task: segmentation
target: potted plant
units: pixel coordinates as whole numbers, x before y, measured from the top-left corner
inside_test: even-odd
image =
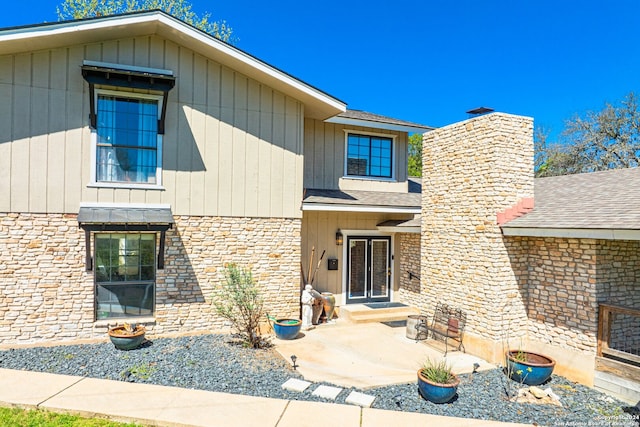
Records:
[[[506,361],[506,373],[511,379],[522,384],[531,385],[539,385],[547,381],[551,375],[555,366],[555,360],[547,356],[532,352],[517,349],[515,350],[510,350],[505,353]]]
[[[426,399],[434,403],[444,403],[448,402],[455,396],[460,380],[451,370],[450,366],[444,360],[440,362],[435,362],[428,358],[423,367],[419,369],[417,374],[418,380],[418,388],[421,395]]]
[[[284,340],[290,340],[295,339],[298,335],[301,329],[301,320],[297,319],[278,319],[273,322],[273,327],[277,338]]]
[[[145,338],[145,326],[125,323],[121,326],[117,326],[109,329],[108,334],[111,341],[118,350],[130,350],[139,347],[143,342]]]

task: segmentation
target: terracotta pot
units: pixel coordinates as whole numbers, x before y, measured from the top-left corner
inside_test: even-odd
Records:
[[[335,297],[332,293],[328,292],[324,292],[321,294],[323,297],[323,305],[327,321],[330,321],[333,317],[335,309]]]

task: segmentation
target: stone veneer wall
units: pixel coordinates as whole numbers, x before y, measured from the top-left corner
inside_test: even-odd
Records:
[[[519,287],[527,289],[526,305],[528,318],[528,339],[556,346],[594,354],[597,346],[597,297],[595,280],[596,274],[596,241],[592,239],[570,239],[519,237],[506,237],[505,242],[508,250],[512,257],[514,268],[523,273],[518,276]]]
[[[251,268],[257,281],[265,293],[267,312],[279,316],[298,315],[301,219],[232,218],[210,217],[176,217],[175,227],[166,234],[165,269],[157,272],[155,321],[146,322],[152,335],[218,330],[225,326],[223,320],[216,316],[211,305],[214,286],[224,280],[224,264],[231,262]],[[108,325],[105,321],[94,322],[94,300],[93,273],[85,271],[85,242],[83,230],[79,229],[76,214],[34,214],[0,213],[0,345],[102,338]]]
[[[620,241],[598,240],[597,245],[597,266],[596,277],[598,302],[624,306],[640,310],[640,241]],[[613,319],[609,344],[611,348],[635,354],[640,356],[640,319],[635,316],[616,314]]]
[[[521,287],[527,289],[528,340],[545,343],[558,348],[569,349],[594,357],[597,350],[598,304],[607,303],[640,309],[640,242],[584,239],[520,237],[507,237],[505,241],[515,270],[522,272],[517,277]],[[612,326],[610,344],[612,348],[632,352],[640,350],[640,329],[632,326],[638,321],[628,316],[616,316]]]
[[[399,301],[412,306],[418,306],[420,299],[420,282],[419,278],[420,272],[420,233],[399,233],[395,236],[399,241],[400,248],[399,255]],[[410,272],[419,277],[409,278]]]
[[[422,231],[421,246],[421,297],[418,305],[423,312],[432,313],[437,300],[460,307],[468,313],[466,334],[486,340],[476,346],[482,356],[492,359],[500,359],[498,349],[506,331],[511,329],[516,337],[526,332],[526,313],[523,297],[497,222],[496,214],[517,204],[521,199],[533,197],[533,122],[530,118],[499,113],[492,113],[428,132],[423,137]],[[487,341],[494,344],[487,346]]]

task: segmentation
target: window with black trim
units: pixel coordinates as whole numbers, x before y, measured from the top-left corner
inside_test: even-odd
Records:
[[[121,318],[144,317],[153,316],[155,303],[155,282],[156,274],[155,253],[156,233],[95,233],[95,315],[97,320],[115,318]]]
[[[392,178],[393,144],[393,140],[386,137],[362,134],[353,134],[349,133],[347,137],[347,151],[346,176],[374,177],[381,178]]]
[[[160,136],[158,135],[159,97],[153,96],[141,96],[122,92],[96,91],[97,114],[96,133],[96,166],[95,180],[99,183],[127,183],[158,184],[161,154]]]

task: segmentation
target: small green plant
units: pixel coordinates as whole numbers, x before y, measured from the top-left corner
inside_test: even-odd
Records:
[[[156,371],[155,367],[148,364],[137,364],[124,371],[120,374],[123,380],[128,380],[131,376],[139,378],[144,380],[149,379],[152,374]]]
[[[421,370],[421,375],[433,383],[444,384],[449,384],[455,382],[455,376],[452,372],[450,367],[445,360],[439,361],[439,362],[430,360],[432,359],[427,359],[424,364]]]
[[[247,345],[253,348],[261,348],[266,347],[270,344],[260,333],[260,320],[264,318],[264,300],[252,275],[250,269],[240,268],[233,264],[227,264],[226,269],[226,281],[220,285],[219,291],[214,297],[214,306],[218,315],[231,322]]]
[[[526,362],[527,360],[525,351],[519,349],[515,352],[511,353],[511,355],[513,358],[515,360],[519,362]]]

